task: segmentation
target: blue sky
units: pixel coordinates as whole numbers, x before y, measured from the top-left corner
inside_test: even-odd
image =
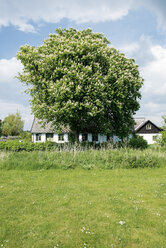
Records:
[[[68,28],[72,27],[80,30],[91,27],[94,32],[103,33],[110,41],[112,46],[125,53],[127,57],[134,58],[139,67],[140,72],[144,80],[144,85],[141,90],[142,94],[142,98],[140,102],[140,109],[136,115],[152,120],[156,125],[162,125],[162,115],[166,115],[166,1],[162,0],[146,0],[146,2],[142,0],[102,0],[76,0],[30,0],[26,1],[18,0],[0,0],[0,119],[4,119],[9,114],[19,111],[25,122],[24,130],[29,130],[31,126],[33,118],[30,107],[29,100],[29,96],[24,93],[25,88],[15,77],[22,68],[21,63],[16,60],[16,54],[20,46],[26,44],[37,46],[42,44],[43,40],[47,38],[49,34],[54,32],[57,27]]]

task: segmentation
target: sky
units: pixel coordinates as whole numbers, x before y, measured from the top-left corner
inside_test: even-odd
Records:
[[[25,87],[16,77],[22,69],[22,64],[15,58],[20,46],[27,44],[35,46],[41,45],[44,39],[47,39],[50,33],[54,33],[57,28],[73,28],[80,30],[90,28],[95,32],[102,33],[110,41],[112,46],[122,52],[129,58],[133,58],[139,66],[140,75],[144,78],[144,84],[141,90],[142,98],[140,101],[140,108],[136,115],[138,117],[145,117],[160,126],[163,125],[162,116],[166,114],[166,0],[101,0],[16,0],[0,0],[0,119],[4,119],[8,114],[19,112],[24,120],[24,130],[30,130],[33,119],[29,101],[31,97],[24,92]]]

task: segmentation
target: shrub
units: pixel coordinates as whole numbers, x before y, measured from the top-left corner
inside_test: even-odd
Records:
[[[27,131],[24,131],[19,134],[21,135],[19,135],[21,140],[31,141],[32,139],[32,134],[31,133]]]
[[[136,149],[145,149],[149,146],[148,145],[147,141],[143,139],[144,138],[140,136],[136,136],[132,138],[129,140],[128,146],[131,148]]]
[[[159,137],[157,141],[158,141],[158,143],[162,146],[166,146],[166,130],[163,130],[161,133],[161,137]]]
[[[0,142],[0,150],[11,151],[19,152],[20,151],[28,151],[28,152],[32,151],[39,150],[43,151],[47,149],[50,150],[52,149],[53,145],[54,144],[48,144],[52,142],[47,143],[49,142],[43,143],[34,143],[24,140],[26,141],[12,140],[8,140],[5,142]]]

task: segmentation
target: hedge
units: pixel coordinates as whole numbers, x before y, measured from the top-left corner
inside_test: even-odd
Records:
[[[3,142],[2,140],[0,143],[0,150],[7,151],[16,151],[14,152],[21,151],[42,151],[49,150],[47,151],[58,150],[71,150],[75,149],[79,150],[83,150],[91,148],[97,149],[104,148],[108,148],[109,144],[107,143],[100,144],[96,144],[92,142],[71,143],[62,143],[48,142],[50,141],[45,142],[41,142],[35,143],[28,141],[10,140]]]

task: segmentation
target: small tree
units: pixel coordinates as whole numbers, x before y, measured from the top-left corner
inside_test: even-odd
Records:
[[[165,145],[166,145],[166,116],[162,116],[164,123],[163,128],[162,126],[163,130],[161,133],[162,137],[161,135],[161,139],[160,137],[158,141],[160,143],[158,144]]]
[[[21,116],[18,112],[15,114],[11,114],[6,117],[2,123],[2,135],[8,136],[12,136],[19,135],[23,130],[24,122],[21,118]]]
[[[138,68],[133,59],[127,59],[124,54],[115,49],[108,46],[109,42],[102,34],[97,33],[93,33],[91,29],[80,31],[71,28],[68,30],[57,29],[57,34],[52,34],[44,41],[43,45],[37,47],[26,45],[21,47],[16,58],[20,60],[24,67],[23,72],[19,74],[18,78],[28,86],[27,92],[31,94],[31,101],[32,111],[37,118],[48,122],[52,121],[53,125],[60,131],[61,127],[68,127],[77,134],[86,131],[90,131],[104,133],[110,135],[115,134],[122,138],[126,136],[130,133],[134,123],[133,119],[133,115],[139,108],[138,100],[141,96],[140,91],[143,81],[139,74]]]

